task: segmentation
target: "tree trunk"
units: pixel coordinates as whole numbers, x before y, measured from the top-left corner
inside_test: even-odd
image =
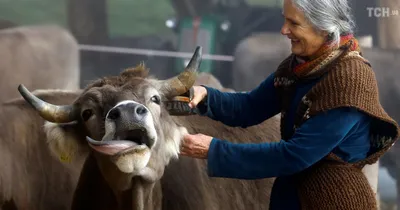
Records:
[[[109,45],[108,26],[108,20],[106,0],[67,0],[67,9],[69,30],[77,40],[79,44],[98,45]],[[108,68],[108,61],[107,56],[110,54],[91,51],[80,51],[81,69],[81,87],[83,87],[86,80],[92,80],[97,78],[102,75],[98,75],[97,72],[103,72],[103,70]]]
[[[384,49],[400,49],[400,23],[399,25],[400,19],[400,1],[396,0],[379,0],[379,7],[382,11],[377,13],[379,17],[378,18],[378,22],[379,46]]]
[[[80,44],[97,44],[102,45],[107,44],[108,40],[107,7],[106,0],[67,0],[67,6],[68,22],[69,28],[72,33]]]

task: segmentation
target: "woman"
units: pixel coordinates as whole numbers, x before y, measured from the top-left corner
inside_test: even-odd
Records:
[[[277,177],[271,194],[270,209],[378,209],[373,192],[361,170],[367,164],[375,163],[381,155],[389,149],[398,137],[398,124],[386,114],[379,102],[377,84],[374,74],[367,60],[362,57],[356,40],[353,36],[353,25],[347,0],[284,0],[283,13],[285,20],[281,33],[291,40],[291,55],[280,64],[276,71],[267,78],[255,89],[247,93],[223,93],[205,86],[195,86],[193,99],[190,106],[199,108],[201,114],[228,125],[245,127],[257,124],[281,112],[281,130],[282,140],[278,142],[258,144],[236,144],[201,134],[185,135],[180,154],[192,157],[207,159],[209,176],[245,179],[258,179],[272,177]]]

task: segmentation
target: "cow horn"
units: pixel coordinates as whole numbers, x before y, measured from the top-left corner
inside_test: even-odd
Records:
[[[201,63],[202,57],[202,47],[198,46],[199,47],[196,47],[195,51],[190,61],[187,65],[184,71],[177,76],[167,80],[166,83],[167,88],[169,93],[168,96],[177,96],[186,93],[194,84],[196,79],[197,73],[197,71]]]
[[[18,90],[22,96],[32,107],[38,111],[40,116],[46,120],[55,123],[66,123],[71,122],[75,120],[75,110],[73,106],[69,105],[59,106],[48,103],[40,99],[31,93],[26,87],[22,84],[18,86]]]

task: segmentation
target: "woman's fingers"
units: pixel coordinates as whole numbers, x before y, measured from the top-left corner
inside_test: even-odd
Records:
[[[196,134],[194,135],[188,134],[183,137],[183,138],[180,151],[180,155],[203,159],[206,159],[211,141],[212,141],[212,137],[201,134]]]
[[[193,86],[194,94],[193,98],[190,102],[189,104],[190,108],[193,108],[197,106],[200,101],[202,101],[207,94],[207,89],[202,86]]]

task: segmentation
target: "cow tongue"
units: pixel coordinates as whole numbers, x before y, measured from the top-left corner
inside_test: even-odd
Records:
[[[138,144],[132,141],[124,140],[120,140],[102,141],[98,141],[94,140],[89,137],[85,137],[89,145],[95,150],[103,154],[110,155],[114,155],[130,148],[138,146]]]

